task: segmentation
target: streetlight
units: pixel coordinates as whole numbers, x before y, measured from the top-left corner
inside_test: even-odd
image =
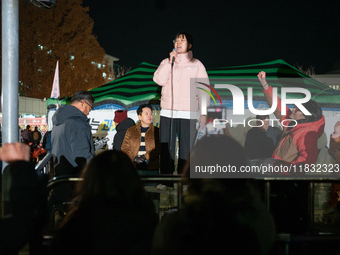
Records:
[[[50,9],[55,5],[56,1],[57,0],[23,0],[23,1],[31,4],[37,7],[45,9]]]

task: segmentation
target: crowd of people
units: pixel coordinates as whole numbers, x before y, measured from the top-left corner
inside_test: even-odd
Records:
[[[50,137],[51,131],[47,131],[43,136],[41,131],[40,131],[38,126],[35,126],[33,131],[31,130],[31,126],[27,125],[25,129],[21,131],[21,130],[19,126],[19,140],[24,143],[30,146],[31,150],[31,161],[35,163],[38,163],[51,149],[51,144]]]
[[[112,150],[107,150],[95,156],[95,147],[87,116],[93,108],[94,98],[89,92],[79,91],[71,98],[71,105],[61,105],[53,116],[53,129],[44,138],[44,148],[54,154],[54,176],[76,176],[84,179],[73,186],[65,186],[54,189],[53,202],[64,217],[57,226],[52,244],[51,254],[211,254],[221,250],[233,254],[269,254],[274,243],[276,231],[274,219],[263,203],[257,181],[248,179],[210,179],[190,178],[190,165],[232,165],[238,167],[249,164],[249,160],[261,158],[274,158],[294,164],[315,164],[318,155],[317,140],[324,132],[325,119],[319,105],[312,100],[302,104],[312,115],[305,115],[296,105],[291,111],[287,106],[287,114],[282,117],[278,98],[278,108],[274,113],[279,120],[287,120],[288,124],[281,129],[268,126],[269,116],[256,116],[258,126],[248,132],[244,146],[234,140],[228,133],[204,137],[193,146],[190,142],[195,134],[192,123],[198,120],[204,127],[206,120],[203,110],[199,115],[192,115],[205,105],[200,90],[190,92],[190,79],[208,78],[203,63],[192,57],[193,37],[185,32],[176,35],[174,42],[175,48],[161,63],[154,75],[154,81],[162,87],[160,130],[153,125],[152,108],[149,104],[140,105],[137,111],[139,121],[136,125],[133,120],[128,118],[126,111],[116,111],[115,119],[117,131]],[[10,163],[5,170],[12,175],[10,194],[14,197],[11,201],[12,215],[7,219],[2,219],[0,225],[0,236],[9,242],[0,244],[0,254],[17,251],[30,239],[37,238],[46,217],[47,197],[41,188],[47,183],[34,174],[34,164],[30,164],[30,149],[27,144],[40,145],[41,135],[36,127],[32,133],[28,125],[22,133],[23,143],[5,144],[0,149],[0,159]],[[183,183],[188,186],[182,209],[165,216],[159,223],[159,194],[146,193],[140,177],[174,173],[175,145],[176,136],[179,140],[178,173],[182,173]],[[335,126],[331,138],[329,154],[340,164],[340,120]],[[272,87],[267,83],[265,72],[259,72],[258,77],[263,87],[264,95],[270,108],[272,103]],[[21,173],[25,172],[33,181],[27,186],[22,184]],[[190,104],[189,93],[195,93],[195,102]],[[339,200],[339,190],[334,187],[335,199]],[[30,202],[22,203],[28,193],[31,197]],[[72,206],[65,208],[63,203],[73,201]],[[21,202],[25,207],[25,215],[19,208]],[[23,232],[17,227],[25,221]],[[11,227],[10,235],[6,235]],[[21,235],[16,237],[18,231]]]

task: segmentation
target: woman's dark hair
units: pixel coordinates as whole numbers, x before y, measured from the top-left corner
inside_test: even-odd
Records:
[[[188,51],[192,50],[193,46],[193,38],[189,33],[185,32],[182,32],[178,33],[175,37],[175,41],[178,38],[185,37],[188,43],[187,44],[187,48],[188,46],[187,51]],[[189,48],[189,47],[191,43],[191,48]]]
[[[299,123],[303,123],[314,122],[318,120],[322,117],[322,110],[318,103],[313,100],[309,100],[308,102],[301,104],[312,114],[310,115],[304,115],[305,117],[305,119],[298,120],[297,122]]]
[[[124,153],[120,151],[111,150],[107,150],[94,157],[87,165],[81,175],[84,181],[78,185],[76,189],[80,198],[79,207],[83,203],[90,201],[101,200],[114,200],[126,203],[132,206],[138,205],[140,200],[146,196],[138,174],[133,165],[129,157]]]
[[[127,208],[130,210],[143,210],[153,215],[155,210],[153,203],[147,196],[140,178],[129,157],[124,152],[113,150],[107,150],[95,156],[86,166],[81,174],[80,178],[84,178],[83,182],[78,182],[75,188],[76,202],[78,206],[72,209],[72,210],[65,218],[61,227],[75,215],[77,211],[99,205],[105,205],[108,207]]]

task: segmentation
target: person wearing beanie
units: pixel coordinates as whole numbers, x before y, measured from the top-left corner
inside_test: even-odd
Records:
[[[311,100],[309,102],[302,104],[312,115],[306,115],[295,105],[291,111],[287,106],[285,116],[281,116],[281,102],[278,96],[277,101],[277,107],[274,112],[277,119],[284,122],[281,138],[272,155],[272,158],[285,161],[293,165],[298,169],[300,165],[309,166],[316,163],[318,156],[318,151],[317,142],[319,138],[323,134],[325,125],[325,118],[320,107],[315,101]],[[275,199],[270,201],[273,206],[271,210],[276,222],[276,228],[278,232],[299,233],[307,231],[309,223],[307,211],[308,205],[308,192],[309,184],[306,182],[297,182],[279,182],[271,186],[271,193],[275,195]],[[263,87],[264,95],[269,106],[272,107],[273,95],[273,88],[269,86],[266,80],[266,73],[262,71],[257,75]],[[294,174],[294,173],[287,173],[287,175]],[[295,172],[300,175],[299,171]]]
[[[115,113],[114,121],[116,124],[116,125],[120,123],[124,120],[127,119],[127,110],[116,110]]]
[[[302,111],[296,106],[291,110],[287,107],[285,116],[281,116],[281,103],[278,97],[277,108],[274,113],[276,117],[281,122],[286,119],[286,124],[283,128],[281,139],[273,153],[272,158],[282,160],[294,164],[313,164],[317,161],[318,153],[317,141],[320,138],[324,131],[325,123],[325,117],[323,116],[321,107],[316,102],[312,100],[302,104],[312,115],[304,115]],[[257,75],[263,87],[263,91],[267,102],[270,108],[272,105],[272,87],[267,84],[265,71],[262,71]],[[293,120],[295,121],[288,121]]]
[[[127,110],[116,110],[115,113],[114,121],[116,126],[116,133],[114,137],[112,145],[113,145],[113,149],[120,151],[127,129],[135,125],[135,121],[132,119],[127,117]]]

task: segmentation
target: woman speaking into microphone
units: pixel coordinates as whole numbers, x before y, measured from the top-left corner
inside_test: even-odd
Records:
[[[204,91],[195,87],[203,87],[198,82],[209,84],[207,72],[203,64],[197,59],[193,58],[192,48],[193,46],[193,37],[185,31],[177,34],[174,41],[174,49],[170,52],[169,57],[163,60],[154,74],[153,80],[160,86],[162,86],[161,99],[160,127],[161,155],[161,160],[160,164],[161,170],[161,174],[172,174],[174,170],[174,164],[176,141],[178,135],[179,145],[178,174],[180,174],[183,167],[188,157],[192,144],[190,144],[194,139],[196,133],[195,124],[199,118],[201,125],[205,125],[206,119],[206,107],[209,106],[209,96],[203,96]],[[202,104],[204,97],[206,102]],[[201,106],[199,114],[199,105]]]

